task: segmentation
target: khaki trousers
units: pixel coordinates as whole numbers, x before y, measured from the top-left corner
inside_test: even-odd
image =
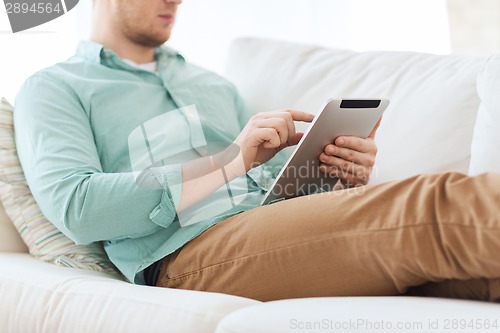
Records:
[[[264,301],[302,297],[335,296],[420,295],[500,301],[500,175],[491,174],[469,177],[456,173],[418,176],[402,181],[300,197],[257,208],[234,216],[215,225],[174,253],[166,257],[161,266],[158,286],[232,294]]]

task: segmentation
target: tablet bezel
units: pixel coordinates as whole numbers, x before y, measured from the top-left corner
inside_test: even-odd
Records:
[[[366,138],[378,121],[389,104],[389,99],[343,99],[333,98],[326,101],[320,112],[314,119],[281,170],[260,204],[265,205],[280,199],[288,199],[302,194],[296,190],[303,187],[307,182],[308,189],[314,187],[319,190],[320,188],[332,190],[338,181],[338,177],[332,177],[319,170],[319,156],[327,145],[334,142],[338,136],[354,136]],[[292,176],[299,174],[301,170],[307,169],[310,164],[310,168],[307,180]],[[281,191],[276,194],[278,185]],[[292,174],[291,168],[296,168]],[[289,193],[290,183],[292,188]]]

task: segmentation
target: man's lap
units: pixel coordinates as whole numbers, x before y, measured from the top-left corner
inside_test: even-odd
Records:
[[[458,224],[469,228],[482,227],[475,224],[474,217],[480,211],[490,217],[487,228],[498,228],[499,210],[499,194],[494,192],[500,187],[500,175],[487,175],[471,178],[458,174],[446,174],[414,177],[403,181],[291,199],[245,212],[223,221],[209,229],[165,260],[160,277],[159,285],[190,289],[211,290],[210,283],[225,292],[263,299],[276,299],[280,297],[364,294],[393,294],[404,293],[407,287],[419,285],[431,280],[438,282],[451,278],[456,273],[458,277],[467,276],[459,272],[446,272],[438,267],[448,260],[441,250],[439,229],[436,223],[441,223],[450,241],[450,246],[457,246],[458,239],[463,236],[463,228],[454,228]],[[290,287],[304,286],[307,282],[300,283],[301,278],[324,286],[320,290],[304,288],[304,293],[295,293],[285,289],[275,293],[271,289],[264,291],[255,291],[265,285],[290,280]],[[419,277],[414,273],[403,276],[390,276],[394,274],[404,275],[410,269],[404,267],[411,256],[419,257],[429,268],[429,274]],[[324,274],[343,275],[354,283],[359,279],[360,286],[332,284],[324,278]],[[364,273],[373,275],[366,279],[358,277]],[[478,244],[471,244],[471,250],[476,249]],[[373,284],[365,289],[364,284]],[[465,265],[473,266],[468,260]],[[495,222],[491,217],[498,217]]]

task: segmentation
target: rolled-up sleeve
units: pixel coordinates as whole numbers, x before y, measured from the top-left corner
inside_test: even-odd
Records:
[[[182,168],[180,164],[176,164],[169,166],[161,167],[153,169],[153,173],[158,182],[164,190],[160,202],[154,209],[149,216],[152,221],[162,227],[168,228],[177,216],[176,212],[181,199],[182,189]]]
[[[38,75],[27,80],[16,98],[14,116],[17,151],[28,183],[35,199],[46,217],[60,230],[79,245],[106,240],[115,240],[145,236],[167,227],[176,219],[174,196],[170,191],[168,186],[156,187],[141,186],[136,180],[132,172],[122,173],[105,173],[102,169],[89,119],[78,97],[69,86],[53,77]]]

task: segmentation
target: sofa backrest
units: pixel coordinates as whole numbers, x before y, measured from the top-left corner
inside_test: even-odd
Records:
[[[329,49],[312,45],[307,45],[253,38],[243,38],[233,42],[229,51],[226,68],[226,77],[235,83],[252,113],[277,109],[290,108],[316,113],[327,98],[388,98],[392,102],[385,113],[377,134],[376,141],[379,151],[376,164],[371,179],[372,184],[391,180],[402,179],[416,174],[455,171],[467,173],[468,169],[472,136],[479,100],[476,90],[476,78],[486,59],[451,55],[436,55],[412,52],[377,51],[371,52],[359,52]]]

